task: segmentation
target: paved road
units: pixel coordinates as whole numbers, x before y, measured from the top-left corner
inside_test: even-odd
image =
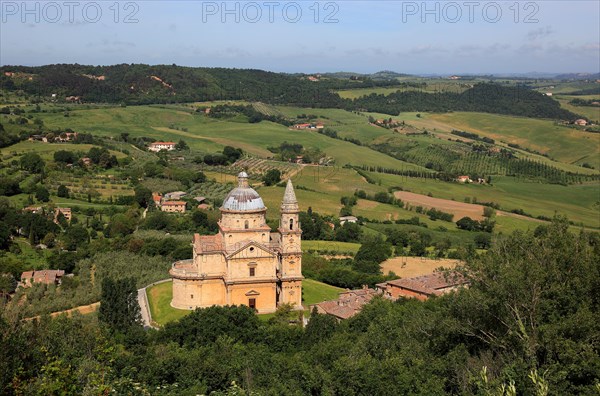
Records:
[[[144,328],[152,327],[151,322],[149,308],[146,297],[145,288],[143,288],[138,290],[138,303],[140,306],[142,320]]]

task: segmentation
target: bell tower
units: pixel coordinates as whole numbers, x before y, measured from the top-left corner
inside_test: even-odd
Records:
[[[281,287],[279,303],[291,303],[301,310],[302,300],[302,293],[301,282],[303,278],[301,262],[302,257],[301,244],[301,236],[302,232],[299,221],[299,208],[292,182],[288,179],[282,203],[280,209],[281,213],[279,230],[281,245],[280,271]]]

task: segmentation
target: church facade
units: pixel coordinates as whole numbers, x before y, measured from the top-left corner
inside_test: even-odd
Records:
[[[302,272],[301,231],[299,221],[299,208],[292,183],[288,180],[280,210],[280,225],[276,232],[272,232],[266,221],[266,208],[261,197],[248,183],[248,175],[242,171],[238,176],[238,186],[229,193],[220,209],[219,233],[205,237],[195,233],[193,241],[193,259],[173,263],[170,273],[173,280],[173,295],[171,306],[181,309],[191,309],[209,307],[215,305],[246,305],[254,309],[259,313],[270,313],[275,311],[280,304],[289,303],[302,310]]]

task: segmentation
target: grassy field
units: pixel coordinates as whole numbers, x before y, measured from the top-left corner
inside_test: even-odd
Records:
[[[332,286],[315,280],[309,279],[304,279],[302,283],[303,293],[303,305],[307,310],[309,305],[318,303],[323,301],[337,299],[340,292],[344,292],[344,289]]]
[[[107,208],[112,206],[121,207],[115,204],[113,205],[99,203],[89,202],[82,200],[78,200],[74,199],[51,196],[49,201],[56,206],[65,207],[73,207],[75,206],[83,208],[90,208],[100,209]],[[19,208],[23,207],[28,206],[28,194],[19,194],[9,197],[9,201],[14,205]],[[36,203],[35,206],[40,206],[40,204]]]
[[[344,242],[332,241],[310,240],[302,240],[302,252],[312,251],[325,252],[350,253],[355,254],[359,249],[361,245],[358,243]]]
[[[375,88],[361,88],[351,89],[336,91],[339,95],[341,97],[345,99],[356,99],[366,95],[374,94],[387,96],[388,95],[396,92],[399,90],[406,90],[406,88],[396,87],[377,87]]]
[[[79,152],[86,152],[95,145],[87,144],[52,143],[46,143],[38,141],[30,141],[26,140],[18,143],[11,146],[0,149],[0,157],[4,160],[9,159],[7,158],[13,159],[29,152],[37,152],[45,161],[53,160],[53,156],[56,151],[63,150]],[[115,155],[118,158],[123,158],[127,156],[123,153],[116,151],[109,150],[111,154]]]
[[[583,223],[590,227],[600,227],[597,213],[600,206],[598,198],[598,184],[577,185],[567,186],[520,182],[511,177],[494,177],[493,185],[462,184],[451,182],[443,182],[431,179],[413,178],[369,172],[370,176],[379,181],[381,185],[368,184],[361,176],[351,169],[341,169],[336,177],[317,177],[310,173],[310,169],[304,169],[303,173],[298,175],[293,179],[301,210],[307,210],[309,206],[318,213],[337,216],[342,206],[339,199],[343,196],[350,196],[358,189],[363,189],[370,194],[380,191],[386,191],[388,187],[400,186],[406,190],[425,195],[430,193],[435,197],[463,202],[467,197],[470,201],[474,197],[480,202],[498,202],[505,210],[522,209],[531,214],[552,217],[555,210],[559,213],[568,215],[570,220]],[[470,239],[468,233],[457,230],[454,223],[430,220],[428,216],[387,204],[360,199],[353,209],[354,215],[379,220],[393,220],[417,217],[433,231],[437,230],[440,226],[446,228],[445,234],[452,240],[457,242]],[[257,189],[269,209],[267,215],[269,219],[279,219],[278,209],[284,192],[284,187],[272,186]],[[535,228],[539,223],[525,219],[516,219],[500,218],[497,224],[497,232],[509,232],[515,229]],[[540,202],[534,208],[530,203],[535,200]],[[301,189],[297,186],[310,188],[310,190]]]
[[[347,142],[330,138],[313,131],[293,131],[284,126],[266,121],[253,124],[228,120],[219,120],[166,106],[131,106],[123,108],[76,110],[71,112],[71,116],[65,119],[61,114],[39,114],[46,126],[51,128],[68,127],[83,132],[87,132],[102,136],[117,136],[123,132],[128,132],[131,137],[145,136],[157,139],[177,141],[183,139],[194,149],[205,152],[215,152],[220,150],[226,145],[232,145],[241,148],[251,154],[264,158],[274,156],[267,148],[273,146],[277,146],[285,141],[299,143],[308,148],[318,147],[328,155],[334,157],[338,165],[350,163],[360,165],[377,165],[401,169],[410,165],[370,149]]]
[[[147,289],[147,294],[153,321],[162,326],[169,322],[178,320],[193,311],[175,309],[170,306],[172,295],[172,282],[165,282]],[[305,279],[303,282],[303,304],[307,310],[309,305],[318,303],[327,300],[336,299],[339,293],[345,290],[344,289],[332,286],[310,279]],[[268,319],[273,314],[261,315],[261,319]]]
[[[401,114],[398,118],[421,128],[434,129],[449,132],[454,129],[477,133],[481,136],[486,136],[502,142],[515,144],[542,152],[559,161],[569,164],[580,164],[586,162],[590,163],[596,168],[600,168],[600,134],[587,133],[575,129],[557,125],[552,121],[518,117],[466,112],[456,112],[443,114],[431,114],[421,113],[421,118],[412,113]]]
[[[591,227],[600,228],[600,208],[599,183],[579,184],[566,186],[522,181],[512,177],[497,176],[492,179],[492,185],[464,184],[427,179],[403,177],[399,176],[374,173],[369,174],[376,180],[381,181],[383,187],[399,186],[408,191],[426,195],[430,193],[435,197],[465,202],[465,197],[472,201],[474,197],[478,202],[498,202],[504,210],[521,209],[536,216],[541,215],[552,217],[556,213],[568,216],[570,220],[584,224]]]
[[[147,289],[148,301],[153,321],[162,326],[169,322],[178,320],[193,311],[175,309],[169,305],[172,299],[172,282],[164,282]]]
[[[575,106],[568,103],[570,101],[577,98],[577,99],[588,100],[592,99],[597,100],[600,95],[596,96],[597,95],[575,96],[562,95],[558,96],[552,98],[559,101],[562,107],[577,114],[581,114],[591,120],[596,122],[600,121],[600,107],[582,106]]]
[[[342,98],[349,99],[354,99],[362,97],[362,96],[374,94],[387,96],[398,91],[414,91],[437,92],[452,92],[459,93],[464,91],[469,88],[465,83],[461,83],[457,81],[444,79],[434,80],[429,79],[427,80],[420,80],[428,84],[424,87],[404,87],[400,86],[396,87],[356,88],[336,91]],[[410,82],[417,82],[413,80],[419,80],[413,78]]]

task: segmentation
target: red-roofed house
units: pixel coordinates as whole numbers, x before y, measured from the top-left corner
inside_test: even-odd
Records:
[[[152,199],[156,207],[159,208],[161,207],[162,199],[163,198],[161,194],[156,192],[155,191],[152,195]]]
[[[22,273],[20,285],[23,287],[31,287],[33,283],[40,283],[49,285],[54,284],[58,285],[61,283],[61,279],[64,275],[64,270],[40,270],[38,271],[27,271]]]

